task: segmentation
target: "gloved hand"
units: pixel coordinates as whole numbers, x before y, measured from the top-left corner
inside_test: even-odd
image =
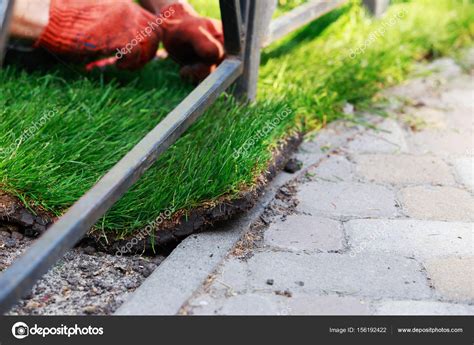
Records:
[[[220,21],[200,16],[188,3],[176,3],[166,7],[161,10],[161,15],[164,20],[161,26],[163,30],[163,40],[164,46],[170,57],[182,66],[181,72],[181,76],[196,82],[202,81],[225,57],[223,28]]]
[[[118,56],[117,67],[128,69],[140,68],[154,57],[162,36],[161,28],[155,22],[155,16],[129,0],[51,0],[49,23],[34,45],[45,48],[55,53],[82,60],[114,55]]]

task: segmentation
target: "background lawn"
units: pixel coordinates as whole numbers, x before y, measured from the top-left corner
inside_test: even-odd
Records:
[[[381,88],[401,82],[414,63],[428,57],[456,54],[459,48],[472,45],[474,37],[474,6],[472,1],[450,0],[416,0],[409,2],[397,1],[382,19],[375,20],[367,16],[356,1],[322,18],[265,50],[263,54],[258,103],[243,108],[228,97],[222,97],[175,145],[171,147],[122,200],[97,224],[97,229],[124,235],[144,226],[166,209],[187,210],[200,205],[211,205],[221,196],[234,197],[242,190],[254,187],[256,178],[265,170],[278,143],[296,131],[310,132],[319,129],[327,122],[343,117],[341,109],[348,101],[360,109],[367,106]],[[113,70],[87,75],[76,66],[60,63],[54,71],[30,73],[12,65],[0,72],[0,188],[19,197],[29,206],[42,208],[59,215],[86,191],[192,90],[192,86],[179,81],[177,65],[170,61],[156,61],[136,74]],[[217,1],[193,0],[202,13],[218,15]],[[291,109],[291,114],[282,118],[266,136],[256,135],[286,109]],[[285,1],[283,10],[302,1]],[[384,28],[384,34],[369,42],[370,37]],[[365,52],[355,53],[364,42],[368,42]],[[245,150],[238,157],[232,153],[245,146]]]

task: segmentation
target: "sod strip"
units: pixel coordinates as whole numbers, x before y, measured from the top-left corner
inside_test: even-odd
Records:
[[[67,213],[63,216],[22,256],[18,259],[5,271],[0,275],[0,313],[4,313],[33,286],[36,281],[59,259],[82,238],[85,234],[97,221],[144,173],[156,160],[160,154],[168,148],[204,111],[225,90],[233,83],[242,72],[242,61],[234,59],[227,59],[204,81],[174,110],[86,194],[69,209]]]
[[[192,128],[169,149],[147,173],[106,215],[93,231],[105,238],[110,235],[125,238],[144,228],[166,209],[173,209],[184,215],[199,207],[218,207],[220,202],[237,198],[241,192],[253,188],[268,165],[279,142],[296,131],[308,132],[319,129],[337,118],[348,118],[359,123],[356,113],[362,111],[373,101],[384,101],[376,95],[380,89],[403,81],[415,61],[445,55],[455,55],[460,48],[472,44],[474,35],[472,24],[474,14],[472,2],[439,0],[434,7],[431,1],[418,0],[410,2],[395,3],[379,21],[367,16],[361,7],[351,4],[335,10],[265,50],[262,58],[257,105],[241,107],[229,98],[221,97]],[[53,73],[25,72],[11,65],[0,73],[0,152],[7,148],[8,157],[0,160],[0,189],[18,198],[32,210],[43,209],[58,217],[90,188],[156,124],[188,94],[189,86],[180,81],[177,67],[170,61],[151,62],[144,70],[132,74],[111,70],[87,76],[72,75],[57,65]],[[18,147],[14,144],[48,109],[57,109],[57,114]],[[271,123],[287,107],[293,112],[270,129]],[[343,110],[346,105],[354,107],[356,114],[346,114]]]

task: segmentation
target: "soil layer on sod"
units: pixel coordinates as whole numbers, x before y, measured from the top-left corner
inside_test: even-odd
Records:
[[[411,2],[396,1],[383,18],[375,19],[368,16],[357,1],[327,15],[266,49],[263,54],[258,103],[247,106],[240,105],[224,94],[158,161],[91,231],[92,236],[110,244],[109,238],[124,240],[131,238],[164,214],[171,214],[159,225],[160,238],[166,238],[164,230],[174,228],[186,234],[197,229],[196,225],[230,217],[232,210],[243,210],[250,206],[226,207],[233,200],[240,206],[247,191],[257,191],[261,185],[261,177],[266,176],[284,139],[320,129],[327,123],[338,118],[348,118],[356,122],[362,121],[354,115],[344,113],[343,109],[349,104],[362,112],[370,103],[382,101],[377,96],[379,89],[401,82],[409,72],[414,62],[444,55],[456,55],[458,49],[474,44],[474,4],[460,0],[438,0],[436,6],[425,0],[415,0]],[[13,64],[0,72],[0,188],[4,200],[16,197],[18,213],[0,216],[0,221],[9,223],[13,214],[16,224],[35,232],[40,232],[83,194],[171,110],[188,94],[192,87],[180,80],[177,66],[171,61],[154,61],[140,72],[130,73],[112,69],[87,75],[76,66],[58,60],[54,67],[32,72]],[[223,212],[219,217],[209,219],[199,211]],[[152,234],[150,242],[151,248],[158,243]],[[12,211],[7,204],[4,212]],[[205,216],[193,220],[193,215]],[[216,10],[208,8],[209,14]]]

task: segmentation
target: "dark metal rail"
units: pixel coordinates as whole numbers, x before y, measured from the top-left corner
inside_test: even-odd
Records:
[[[226,40],[225,44],[229,57],[207,78],[178,105],[175,109],[148,134],[100,180],[97,184],[82,197],[29,249],[7,269],[0,274],[0,314],[8,311],[10,307],[32,288],[36,281],[85,235],[88,230],[118,201],[170,145],[174,143],[232,83],[236,82],[235,94],[241,98],[251,100],[255,98],[261,49],[266,29],[261,23],[262,13],[273,7],[272,0],[220,0],[221,11]],[[308,4],[309,8],[320,9],[310,11],[311,15],[302,14],[301,9],[293,11],[272,24],[272,39],[276,39],[304,24],[317,18],[344,1],[324,1],[329,4],[314,7],[314,3]],[[0,15],[2,25],[0,35],[0,57],[3,55],[13,1],[0,0],[2,5]],[[295,17],[298,25],[290,20]]]
[[[390,3],[390,0],[363,0],[363,2],[366,7],[374,16],[378,17],[382,15],[387,9]]]
[[[241,54],[244,43],[244,31],[243,23],[244,19],[242,16],[240,1],[236,1],[220,0],[220,6],[222,14],[226,19],[226,21],[223,21],[223,27],[225,39],[225,49],[226,53],[231,55],[238,56]]]
[[[270,25],[268,35],[263,43],[263,46],[267,46],[273,42],[283,37],[309,23],[340,6],[348,2],[348,0],[328,0],[324,1],[318,0],[314,0],[298,7],[284,15],[274,20]]]
[[[5,47],[7,42],[9,32],[8,30],[12,15],[13,10],[14,0],[0,0],[0,66],[2,66],[5,51]]]

